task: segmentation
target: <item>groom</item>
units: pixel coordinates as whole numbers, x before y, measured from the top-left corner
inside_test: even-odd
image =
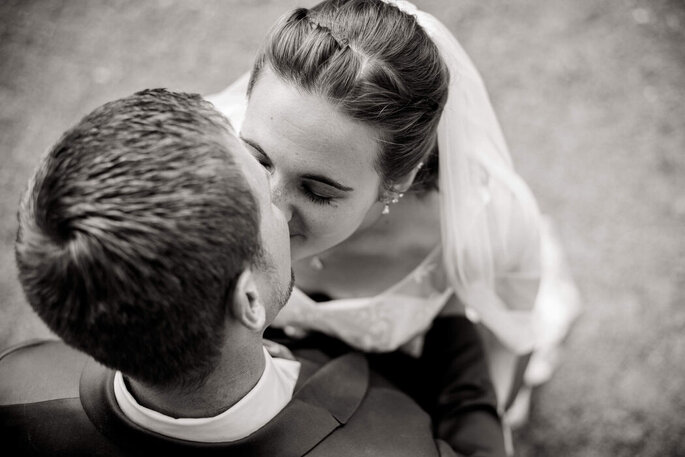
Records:
[[[263,347],[262,334],[289,297],[292,286],[287,222],[270,200],[268,176],[234,136],[226,120],[199,96],[160,90],[148,90],[101,106],[68,131],[42,160],[21,203],[16,251],[20,282],[33,309],[64,342],[42,341],[25,344],[0,356],[0,425],[8,455],[171,455],[310,456],[365,455],[420,456],[455,455],[443,442],[433,440],[430,419],[411,399],[369,371],[367,361],[361,354],[347,353],[331,360],[320,355],[292,360],[272,358]]]

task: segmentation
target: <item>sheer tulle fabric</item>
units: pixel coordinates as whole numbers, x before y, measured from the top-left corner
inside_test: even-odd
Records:
[[[443,260],[451,285],[472,316],[476,316],[506,345],[518,354],[532,351],[534,344],[531,309],[534,303],[534,292],[529,303],[508,302],[497,292],[498,280],[507,282],[506,272],[497,266],[508,268],[518,276],[540,278],[539,259],[514,258],[521,253],[521,247],[539,251],[539,215],[536,203],[526,185],[513,169],[510,155],[482,80],[471,60],[449,30],[433,16],[416,8],[413,4],[403,1],[383,0],[415,16],[418,23],[433,40],[449,70],[450,80],[448,98],[438,129]],[[503,188],[499,202],[493,202],[492,186]],[[489,212],[486,206],[501,203],[502,198],[510,202]],[[528,285],[536,288],[535,282]]]

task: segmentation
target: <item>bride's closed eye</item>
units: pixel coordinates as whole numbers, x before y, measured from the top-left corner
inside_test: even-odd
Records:
[[[269,159],[265,155],[260,153],[261,152],[251,150],[252,154],[262,167],[270,173],[271,173],[273,169],[273,165]]]
[[[301,189],[303,193],[308,199],[317,204],[326,205],[330,205],[336,197],[340,196],[334,189],[326,185],[306,180],[301,184]]]
[[[273,170],[273,165],[271,161],[267,155],[255,143],[240,136],[240,138],[248,147],[247,149],[264,168],[271,173]]]
[[[334,198],[338,196],[334,188],[327,185],[314,182],[309,182],[308,180],[304,180],[300,187],[303,194],[311,201],[317,204],[326,205],[330,205]],[[273,165],[270,159],[259,151],[250,148],[252,154],[255,158],[265,170],[269,174],[273,173]]]
[[[313,203],[320,205],[334,205],[336,200],[344,197],[354,190],[353,188],[345,185],[326,175],[308,173],[296,176],[300,183],[298,187],[303,196]],[[276,170],[271,159],[261,147],[255,142],[249,139],[245,138],[241,134],[240,139],[248,146],[248,150],[269,174],[273,174]]]

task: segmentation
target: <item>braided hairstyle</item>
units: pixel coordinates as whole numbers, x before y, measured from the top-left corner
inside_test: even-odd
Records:
[[[410,191],[423,192],[437,188],[438,166],[436,131],[447,96],[449,75],[437,48],[413,16],[379,0],[327,0],[310,9],[298,8],[283,16],[273,27],[255,62],[248,88],[248,98],[265,65],[285,81],[307,92],[324,97],[353,119],[378,129],[380,147],[375,167],[387,189],[423,162]]]

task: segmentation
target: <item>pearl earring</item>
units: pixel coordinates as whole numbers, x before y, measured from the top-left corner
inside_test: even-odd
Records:
[[[398,203],[400,199],[404,196],[404,193],[396,193],[398,194],[394,194],[393,198],[389,200],[386,198],[384,201],[384,207],[381,214],[386,215],[390,213],[390,204],[394,204]]]

